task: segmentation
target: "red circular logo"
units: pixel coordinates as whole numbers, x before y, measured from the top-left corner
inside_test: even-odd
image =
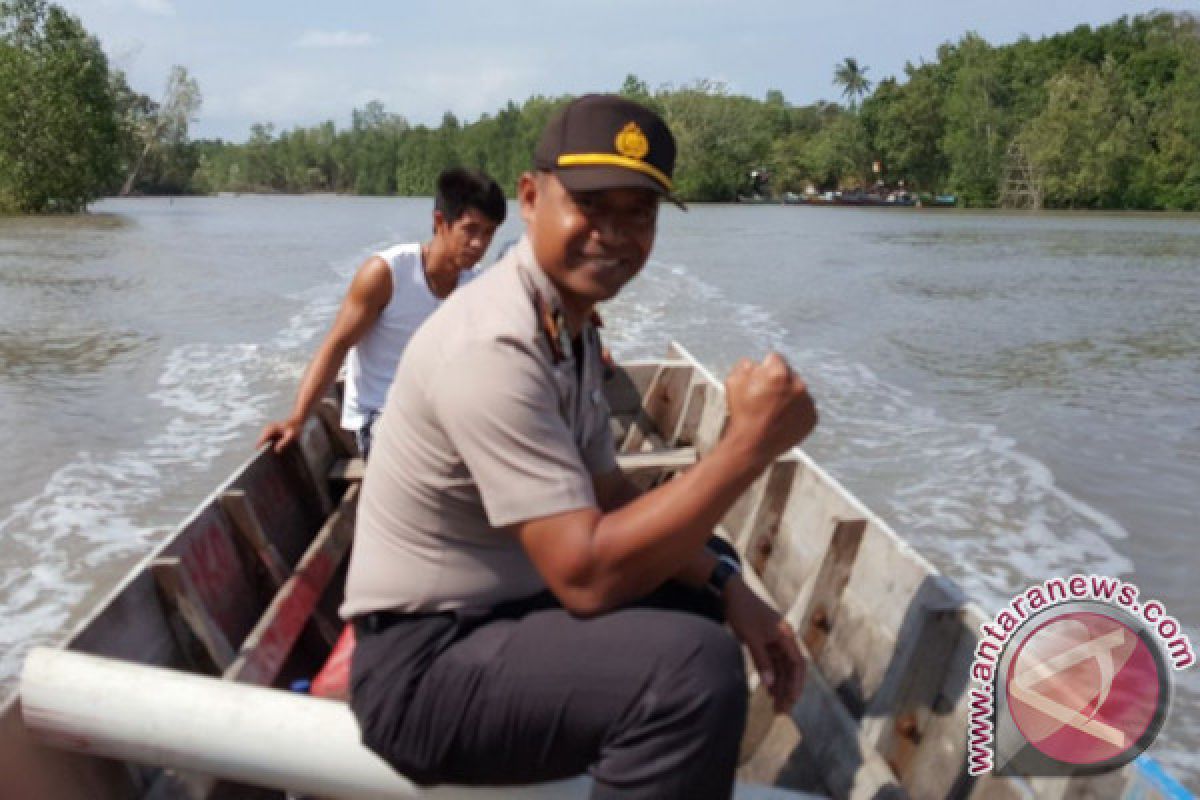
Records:
[[[1061,614],[1039,626],[1021,643],[1009,665],[1006,679],[1011,717],[1025,739],[1045,755],[1060,762],[1076,765],[1098,764],[1120,756],[1135,747],[1154,719],[1160,702],[1160,669],[1149,647],[1135,631],[1118,620],[1100,613],[1080,611]]]

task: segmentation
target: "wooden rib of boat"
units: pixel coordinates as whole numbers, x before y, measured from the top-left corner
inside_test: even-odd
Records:
[[[420,793],[362,754],[344,705],[277,690],[318,672],[342,627],[336,618],[362,469],[349,439],[337,426],[337,401],[331,396],[308,422],[298,445],[282,458],[262,450],[242,466],[188,517],[175,533],[122,582],[58,650],[38,650],[28,659],[21,692],[0,707],[0,800],[93,800],[170,796],[275,797],[245,783],[346,797],[450,797],[453,790]],[[811,663],[803,696],[788,716],[772,716],[765,694],[751,677],[751,708],[739,778],[739,797],[781,796],[766,787],[784,787],[824,797],[989,798],[1178,797],[1181,790],[1144,758],[1117,772],[1093,778],[969,777],[967,771],[968,674],[984,613],[798,448],[776,461],[725,516],[719,529],[742,553],[750,575],[795,625]],[[700,458],[719,440],[727,418],[721,385],[681,347],[673,344],[665,359],[622,364],[607,384],[620,460],[639,483],[655,486]],[[587,782],[573,782],[460,795],[483,797],[583,797]],[[357,773],[342,783],[319,782],[337,772]]]

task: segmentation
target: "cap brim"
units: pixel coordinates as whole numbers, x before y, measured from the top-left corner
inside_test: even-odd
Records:
[[[598,166],[582,166],[560,167],[552,170],[564,187],[572,191],[595,191],[609,189],[647,189],[669,200],[682,210],[687,211],[686,205],[651,176],[633,170],[620,167],[596,165]]]

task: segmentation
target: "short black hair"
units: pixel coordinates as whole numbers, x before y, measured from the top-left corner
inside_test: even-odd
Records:
[[[435,210],[441,212],[447,224],[457,221],[468,209],[477,209],[498,225],[503,224],[507,210],[507,204],[502,190],[494,180],[482,171],[460,167],[453,167],[440,172],[436,182]]]

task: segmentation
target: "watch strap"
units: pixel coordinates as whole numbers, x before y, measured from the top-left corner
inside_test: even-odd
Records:
[[[706,582],[705,588],[719,597],[723,595],[728,581],[736,574],[740,574],[741,567],[738,561],[731,556],[722,554],[717,557],[717,561]]]

